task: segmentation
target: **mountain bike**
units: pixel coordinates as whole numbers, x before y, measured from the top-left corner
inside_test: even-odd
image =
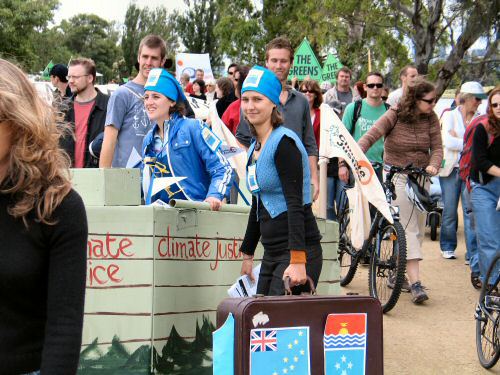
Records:
[[[360,260],[369,256],[370,261],[369,270],[369,292],[371,296],[380,300],[384,314],[390,311],[398,301],[405,278],[406,264],[406,254],[407,250],[405,232],[403,227],[399,220],[399,207],[390,204],[396,198],[395,187],[393,180],[396,174],[404,173],[418,175],[428,178],[429,176],[424,169],[410,166],[405,167],[391,166],[382,185],[393,219],[393,224],[389,223],[381,213],[373,207],[375,214],[373,215],[368,239],[365,240],[361,249],[355,249],[350,240],[350,233],[351,227],[350,216],[351,210],[348,206],[345,190],[343,194],[344,206],[340,205],[341,211],[339,218],[339,244],[338,257],[340,265],[340,286],[346,286],[351,282],[356,272]],[[373,163],[374,167],[379,167],[380,163]],[[346,190],[353,186],[345,186]]]
[[[500,254],[493,261],[489,268],[488,272],[482,287],[478,304],[476,308],[475,316],[476,322],[476,342],[477,352],[481,365],[487,369],[491,368],[496,364],[500,357],[500,295],[499,290],[500,284]],[[490,280],[494,282],[489,284]]]

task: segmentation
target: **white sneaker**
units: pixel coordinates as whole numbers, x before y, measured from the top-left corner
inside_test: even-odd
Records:
[[[446,259],[456,259],[456,257],[454,251],[442,251],[442,257]]]

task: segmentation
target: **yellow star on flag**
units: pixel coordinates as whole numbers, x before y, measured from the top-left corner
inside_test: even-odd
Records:
[[[288,346],[289,349],[292,349],[293,345],[290,343]]]
[[[289,369],[293,371],[295,367],[296,366],[292,365],[288,367],[291,368]]]
[[[284,363],[286,363],[290,360],[286,357],[284,358],[283,359]]]
[[[288,369],[284,368],[286,369],[283,369],[283,373],[286,374],[288,373]]]
[[[300,354],[303,355],[305,354],[305,351],[304,350],[300,350]]]
[[[298,344],[298,340],[294,340],[294,344],[297,345]]]
[[[303,334],[303,331],[299,331],[298,334],[300,336],[304,335]]]
[[[294,362],[298,362],[299,358],[295,356],[294,358]]]

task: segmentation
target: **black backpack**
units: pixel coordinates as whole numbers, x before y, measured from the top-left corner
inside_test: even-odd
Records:
[[[350,134],[354,137],[356,123],[360,116],[362,107],[362,99],[361,99],[354,102],[354,112],[352,121]],[[384,105],[387,111],[390,107],[389,103],[384,102]]]

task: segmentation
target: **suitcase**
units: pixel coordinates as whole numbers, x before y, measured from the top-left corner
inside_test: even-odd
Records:
[[[383,341],[382,310],[378,300],[367,296],[329,296],[307,295],[294,296],[287,295],[275,297],[227,298],[220,303],[217,309],[217,328],[221,328],[232,312],[234,328],[234,375],[277,374],[310,374],[314,375],[347,374],[383,374]],[[305,362],[309,354],[309,364]],[[306,335],[309,342],[306,346]]]

